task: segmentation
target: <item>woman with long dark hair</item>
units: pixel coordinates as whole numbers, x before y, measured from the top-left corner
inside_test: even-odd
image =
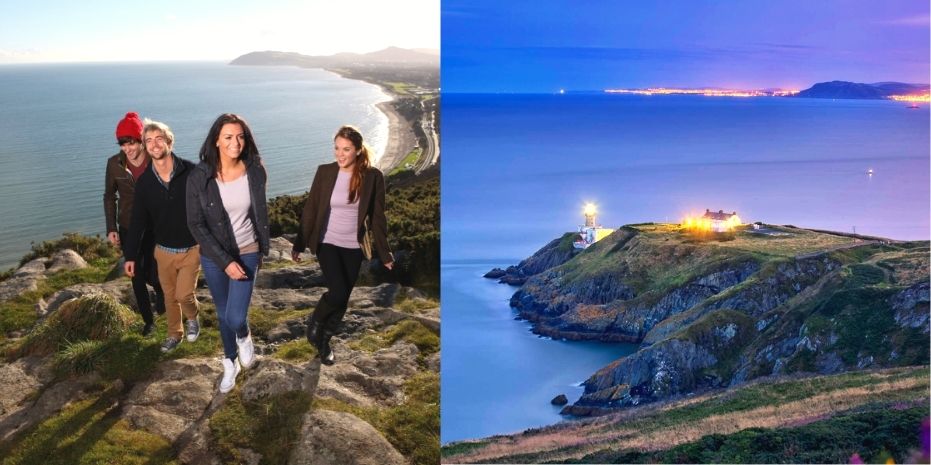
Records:
[[[200,162],[189,176],[187,187],[187,214],[190,231],[201,247],[201,266],[215,304],[224,351],[223,365],[224,371],[219,387],[220,392],[225,393],[232,389],[241,367],[248,369],[256,358],[248,324],[248,309],[262,256],[267,256],[269,249],[269,224],[266,200],[266,186],[267,174],[249,126],[239,115],[223,114],[214,122],[200,150]]]
[[[347,308],[349,297],[359,273],[362,262],[366,253],[375,254],[389,271],[393,266],[393,258],[387,241],[387,222],[385,214],[385,185],[383,173],[371,166],[370,150],[364,143],[362,134],[353,126],[342,126],[334,137],[334,150],[335,162],[318,166],[307,200],[304,205],[300,221],[300,230],[293,246],[292,259],[300,262],[300,253],[309,247],[312,253],[316,255],[327,286],[327,291],[320,299],[314,311],[307,320],[306,338],[316,347],[322,364],[331,365],[336,361],[330,346],[330,340],[337,331]]]

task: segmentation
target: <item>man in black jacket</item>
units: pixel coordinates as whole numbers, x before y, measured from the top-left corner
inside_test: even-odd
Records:
[[[149,167],[150,162],[142,146],[142,133],[143,125],[137,113],[129,112],[118,124],[116,130],[116,140],[122,151],[109,158],[106,165],[104,203],[107,237],[113,245],[118,246],[125,240],[129,229],[136,181]],[[152,285],[155,291],[155,311],[164,314],[164,302],[163,293],[158,281],[153,254],[154,245],[149,234],[143,239],[140,253],[138,257],[136,274],[132,279],[132,285],[138,309],[145,323],[141,333],[145,336],[149,335],[154,327],[154,319],[147,284]]]
[[[162,352],[168,352],[176,348],[181,342],[183,332],[189,342],[196,341],[200,331],[197,302],[194,293],[200,264],[199,247],[188,229],[186,215],[186,190],[187,178],[195,164],[178,157],[172,152],[174,136],[168,125],[146,119],[143,133],[143,140],[147,154],[151,157],[151,168],[141,175],[137,182],[130,231],[124,246],[126,275],[134,276],[136,260],[139,255],[142,238],[146,234],[152,234],[156,245],[154,254],[157,264],[159,280],[165,295],[165,304],[168,323],[168,335],[162,346]],[[187,320],[186,332],[182,325],[182,313]]]

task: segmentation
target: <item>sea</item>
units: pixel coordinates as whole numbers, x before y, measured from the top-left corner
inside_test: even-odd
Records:
[[[507,303],[517,288],[481,276],[494,267],[504,267],[516,261],[444,260],[441,266],[442,291],[441,365],[441,443],[508,433],[513,433],[566,420],[559,412],[562,407],[550,404],[557,395],[564,394],[571,403],[578,399],[584,390],[580,384],[601,367],[636,350],[637,344],[555,340],[533,334],[529,322],[515,319],[517,314]]]
[[[332,161],[332,137],[341,124],[357,125],[379,158],[388,142],[388,118],[374,105],[390,99],[377,85],[343,78],[325,70],[270,66],[231,66],[221,62],[164,62],[152,63],[37,64],[0,66],[0,196],[0,270],[15,266],[33,243],[60,237],[65,231],[104,236],[105,228],[102,200],[106,159],[120,151],[115,140],[115,126],[128,110],[169,125],[175,134],[174,153],[195,163],[209,128],[220,114],[229,112],[241,115],[250,125],[269,174],[268,197],[306,192],[318,165]]]
[[[445,442],[508,433],[567,420],[548,401],[561,392],[574,402],[582,390],[571,388],[603,366],[633,350],[629,345],[553,340],[536,337],[509,306],[508,299],[517,289],[482,277],[490,268],[514,265],[565,232],[574,231],[583,223],[582,206],[589,201],[597,206],[596,222],[610,228],[641,222],[675,222],[706,210],[736,212],[742,220],[857,233],[901,240],[929,240],[929,111],[926,103],[915,110],[893,101],[614,95],[601,93],[447,95],[443,96],[443,175],[441,183],[442,322],[441,439]]]

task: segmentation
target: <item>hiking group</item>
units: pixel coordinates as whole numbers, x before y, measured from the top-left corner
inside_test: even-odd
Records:
[[[167,353],[184,341],[195,342],[201,331],[195,290],[201,269],[215,305],[224,356],[219,392],[230,392],[241,369],[250,368],[256,357],[248,321],[248,310],[257,274],[271,245],[266,197],[267,173],[249,125],[237,114],[221,114],[212,125],[200,149],[197,165],[174,154],[174,134],[168,125],[129,113],[117,124],[116,138],[121,150],[106,161],[104,204],[108,241],[122,249],[125,273],[130,277],[137,306],[144,323],[141,332],[145,337],[153,333],[156,313],[166,315],[167,335],[160,348]],[[334,163],[319,165],[299,220],[300,227],[290,255],[298,263],[307,247],[316,256],[328,289],[306,320],[306,339],[315,347],[322,364],[332,365],[336,360],[329,343],[343,319],[362,261],[376,256],[390,271],[394,261],[388,243],[385,210],[385,184],[383,174],[371,165],[371,153],[358,129],[343,125],[334,136]],[[154,288],[154,304],[147,288]]]

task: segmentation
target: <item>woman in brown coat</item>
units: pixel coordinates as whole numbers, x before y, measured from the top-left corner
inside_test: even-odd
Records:
[[[308,247],[317,258],[327,286],[327,290],[308,319],[306,334],[308,341],[316,347],[322,363],[332,365],[335,359],[329,344],[345,314],[351,292],[357,278],[361,265],[366,253],[376,255],[388,270],[393,269],[393,258],[387,240],[387,221],[385,215],[385,184],[383,174],[371,165],[369,148],[365,145],[361,133],[353,126],[342,126],[334,137],[334,149],[335,163],[319,165],[308,198],[304,205],[300,221],[300,229],[292,251],[292,259],[300,262],[300,254]]]

